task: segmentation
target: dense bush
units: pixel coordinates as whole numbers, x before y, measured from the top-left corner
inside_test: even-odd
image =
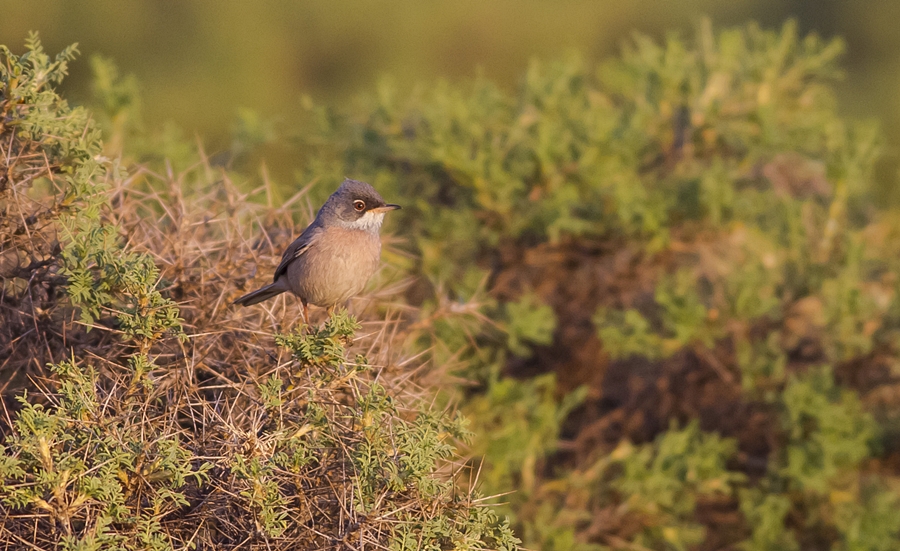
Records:
[[[507,507],[527,546],[545,549],[594,548],[889,549],[900,544],[896,478],[898,270],[896,218],[871,204],[870,175],[882,148],[876,126],[839,117],[831,89],[843,43],[799,36],[792,22],[776,33],[749,26],[716,33],[705,22],[691,41],[672,34],[662,44],[637,35],[618,58],[591,68],[578,59],[531,65],[514,95],[481,78],[463,86],[439,83],[404,97],[386,84],[358,111],[315,110],[299,140],[308,155],[301,176],[336,182],[343,173],[358,174],[410,203],[401,220],[418,262],[413,270],[431,284],[412,287],[407,298],[441,321],[423,344],[432,347],[437,362],[458,361],[458,373],[477,382],[479,392],[467,392],[463,407],[475,418],[476,456],[484,453],[487,488],[498,493],[515,488]],[[477,307],[487,318],[442,315]]]
[[[0,542],[7,548],[98,550],[359,548],[422,549],[515,549],[518,541],[477,494],[456,484],[455,445],[468,436],[462,418],[430,410],[419,396],[377,379],[398,369],[347,351],[362,347],[386,361],[390,342],[354,337],[361,325],[342,311],[321,326],[279,330],[291,319],[282,306],[240,319],[234,309],[223,311],[223,293],[236,294],[234,274],[266,254],[244,241],[252,231],[247,221],[265,213],[270,220],[256,232],[292,233],[291,217],[232,202],[237,190],[207,163],[179,174],[179,183],[132,166],[129,173],[101,154],[100,131],[84,109],[71,109],[52,89],[64,76],[74,48],[51,60],[32,36],[22,57],[0,49],[0,140],[3,144],[2,226],[3,374],[7,408],[0,457]],[[124,90],[121,101],[105,102],[98,117],[107,134],[123,133],[131,99],[106,62],[96,61],[100,99]],[[14,383],[18,371],[28,369],[37,376],[26,389]],[[29,364],[50,360],[49,371]]]

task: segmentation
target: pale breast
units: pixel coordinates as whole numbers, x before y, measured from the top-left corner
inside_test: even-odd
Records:
[[[317,239],[313,246],[290,264],[287,271],[288,281],[292,291],[312,304],[325,307],[342,303],[361,292],[379,265],[381,244],[377,233],[365,231],[329,228],[326,234]]]

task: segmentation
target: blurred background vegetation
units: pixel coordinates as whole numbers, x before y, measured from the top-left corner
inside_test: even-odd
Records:
[[[20,45],[27,30],[39,31],[49,52],[78,42],[83,53],[106,55],[139,79],[147,121],[173,121],[190,135],[196,132],[213,152],[228,146],[237,110],[243,107],[288,122],[301,111],[300,95],[308,94],[319,103],[338,105],[373,87],[378,80],[388,76],[403,91],[440,77],[453,81],[481,73],[504,88],[514,89],[527,62],[534,57],[549,61],[576,50],[590,63],[618,52],[623,41],[636,31],[660,38],[668,32],[690,32],[702,15],[708,15],[716,25],[732,25],[754,20],[765,26],[779,26],[788,18],[796,18],[801,34],[815,32],[825,37],[842,36],[848,47],[842,64],[847,76],[835,85],[843,113],[881,120],[890,146],[875,175],[879,190],[889,195],[896,178],[900,137],[900,38],[895,23],[900,17],[900,4],[892,0],[843,1],[837,0],[695,0],[635,2],[623,0],[545,2],[541,0],[512,0],[439,2],[346,0],[340,3],[276,1],[254,3],[207,0],[130,0],[38,1],[0,0],[0,44]],[[88,63],[75,64],[62,90],[70,99],[83,100],[89,95],[91,75]],[[286,158],[268,168],[287,176],[297,167]]]

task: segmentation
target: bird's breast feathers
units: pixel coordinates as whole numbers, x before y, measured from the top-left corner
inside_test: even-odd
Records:
[[[381,247],[377,232],[353,230],[342,228],[330,228],[325,236],[320,236],[312,246],[299,258],[292,262],[288,268],[288,282],[294,293],[319,306],[328,306],[343,302],[361,291],[369,278],[378,267]]]

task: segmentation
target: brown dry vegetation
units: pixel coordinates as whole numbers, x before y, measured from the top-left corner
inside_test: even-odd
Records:
[[[231,300],[271,278],[269,270],[312,212],[303,190],[273,209],[271,184],[243,193],[222,167],[212,167],[203,151],[191,151],[192,164],[176,172],[167,159],[151,168],[103,156],[98,125],[84,108],[72,108],[52,89],[66,74],[74,46],[51,59],[33,34],[22,57],[0,45],[0,293],[0,386],[3,398],[0,456],[0,546],[7,548],[103,550],[226,549],[415,549],[435,547],[516,549],[518,540],[474,491],[455,446],[468,436],[463,420],[432,406],[428,377],[442,376],[417,355],[406,352],[405,341],[430,330],[428,321],[406,329],[405,308],[388,303],[407,285],[394,274],[378,276],[378,291],[353,306],[359,319],[341,311],[327,318],[318,311],[312,325],[300,324],[296,301],[284,296],[252,309],[235,308]],[[124,128],[125,117],[101,113],[108,123]],[[108,90],[112,107],[122,100],[118,90]]]
[[[107,401],[102,410],[125,439],[144,429],[160,436],[180,438],[197,460],[211,464],[208,483],[187,482],[187,506],[163,516],[162,528],[171,540],[203,549],[313,549],[384,548],[397,525],[413,518],[463,518],[474,504],[472,495],[441,492],[443,504],[421,497],[416,489],[381,488],[373,506],[361,504],[349,447],[367,436],[351,414],[376,382],[392,398],[397,418],[413,422],[438,373],[404,351],[403,341],[412,338],[404,320],[404,308],[390,302],[405,285],[388,267],[377,278],[376,290],[351,305],[363,325],[347,346],[375,367],[365,372],[336,370],[326,363],[305,364],[292,359],[289,349],[276,346],[275,337],[299,326],[299,306],[287,295],[253,308],[235,308],[230,302],[245,291],[266,282],[283,249],[301,229],[294,221],[304,201],[304,190],[278,208],[258,205],[249,197],[268,191],[265,186],[248,194],[240,192],[225,173],[204,163],[180,174],[159,175],[140,168],[125,179],[110,179],[111,206],[102,214],[106,223],[120,228],[119,237],[128,250],[148,253],[160,269],[159,292],[177,302],[187,338],[183,343],[173,336],[158,339],[150,353],[156,365],[150,374],[151,386],[136,386],[128,359],[135,351],[135,344],[122,339],[109,310],[88,331],[51,276],[59,266],[59,249],[51,205],[21,198],[31,182],[17,179],[3,192],[7,210],[28,221],[49,218],[45,226],[10,224],[11,216],[4,218],[4,251],[22,250],[20,265],[3,273],[3,384],[6,409],[1,421],[6,435],[20,406],[11,398],[29,387],[51,406],[57,402],[55,380],[46,365],[81,356],[95,370]],[[282,419],[301,419],[310,403],[317,403],[343,436],[336,449],[314,451],[322,454],[302,474],[276,471],[270,478],[288,499],[289,528],[275,538],[266,534],[264,521],[242,493],[262,491],[232,471],[234,458],[270,460],[287,437]],[[4,519],[0,539],[9,549],[29,542],[41,549],[58,549],[60,531],[73,536],[89,533],[103,504],[89,500],[83,504],[20,512],[1,506]],[[138,464],[127,483],[130,504],[146,508],[154,470]],[[286,384],[282,405],[272,410],[259,392],[273,376]],[[461,465],[443,464],[437,480],[453,478]],[[137,401],[141,416],[129,420],[125,404]],[[206,185],[186,185],[182,178],[205,178]],[[313,324],[322,324],[326,312],[313,310]],[[39,175],[53,180],[52,169]],[[184,196],[187,187],[201,190]]]
[[[67,336],[61,333],[64,313],[55,307],[64,293],[65,278],[57,275],[60,246],[58,235],[58,220],[62,204],[54,198],[61,192],[61,186],[53,185],[52,174],[59,174],[60,164],[52,162],[41,149],[40,144],[30,140],[17,139],[11,132],[0,144],[0,253],[0,326],[0,369],[5,375],[2,389],[4,398],[11,395],[10,386],[21,386],[28,377],[43,373],[44,366],[65,356],[72,346],[84,347],[89,343],[80,328],[69,325]],[[31,191],[37,181],[40,189]]]

